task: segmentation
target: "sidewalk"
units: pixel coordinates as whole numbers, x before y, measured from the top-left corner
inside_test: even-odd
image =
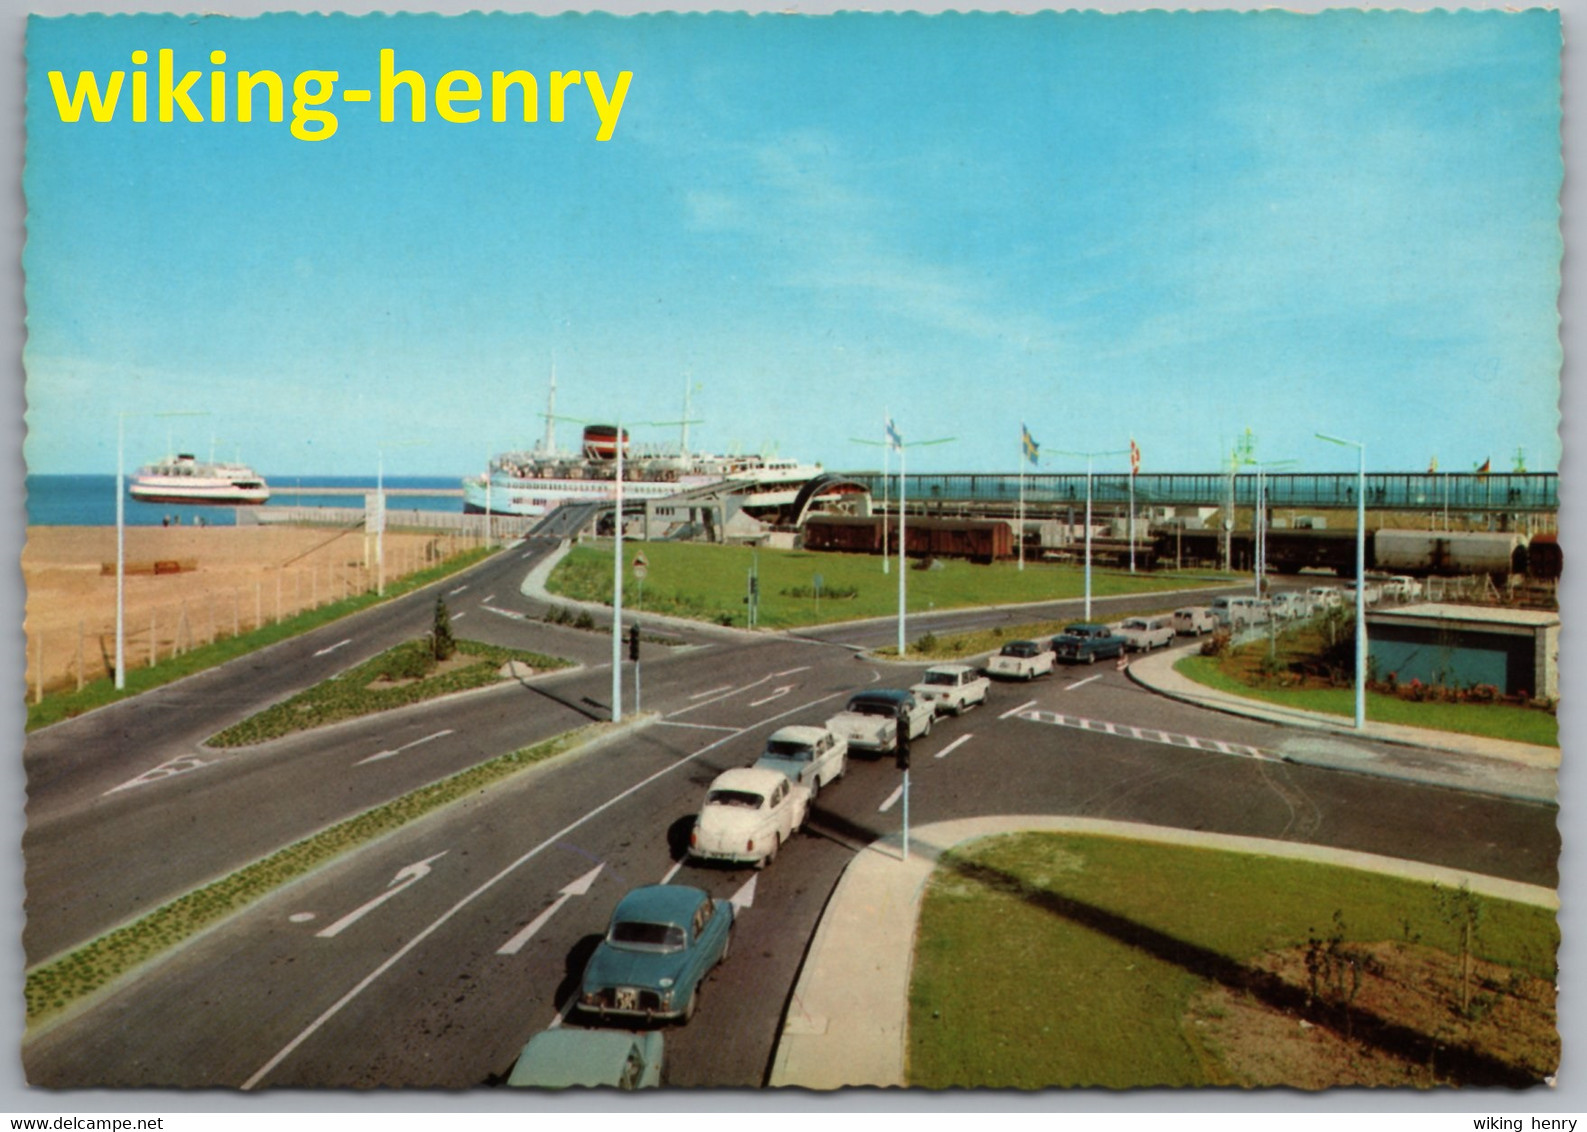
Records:
[[[1299,859],[1435,882],[1456,888],[1464,884],[1476,893],[1558,909],[1557,893],[1543,888],[1419,863],[1312,845],[1086,818],[1039,815],[1008,815],[956,820],[922,826],[912,831],[907,861],[897,835],[874,842],[856,856],[837,885],[820,922],[791,997],[768,1083],[772,1086],[828,1090],[849,1087],[907,1087],[909,989],[917,920],[925,886],[939,857],[948,849],[979,838],[1029,830],[1106,835]]]
[[[1272,704],[1219,691],[1186,678],[1174,670],[1174,664],[1198,646],[1190,645],[1132,659],[1127,671],[1133,681],[1158,694],[1209,709],[1341,737],[1336,739],[1298,737],[1278,752],[1288,761],[1429,783],[1528,801],[1558,804],[1557,773],[1560,767],[1560,749],[1451,732],[1369,721],[1359,732],[1347,718]],[[1348,742],[1345,738],[1391,745],[1388,749]]]

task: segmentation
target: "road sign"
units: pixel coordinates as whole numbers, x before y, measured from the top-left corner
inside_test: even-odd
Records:
[[[635,556],[632,567],[634,576],[638,579],[644,579],[648,571],[648,563],[644,555],[641,553]]]

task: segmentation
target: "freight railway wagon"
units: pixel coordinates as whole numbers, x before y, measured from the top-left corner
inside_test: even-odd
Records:
[[[906,553],[915,558],[938,557],[966,558],[984,563],[1012,557],[1015,552],[1011,527],[1004,521],[925,518],[911,518],[905,523]],[[896,519],[879,517],[816,516],[808,520],[803,529],[803,545],[808,550],[881,554],[883,550],[883,530],[886,523],[887,552],[896,554],[897,524]]]
[[[1500,579],[1533,571],[1537,577],[1558,578],[1562,559],[1556,538],[1542,535],[1530,541],[1538,553],[1529,555],[1529,539],[1524,535],[1506,532],[1447,532],[1385,528],[1367,532],[1365,562],[1367,570],[1418,576],[1489,575]],[[1342,576],[1353,576],[1355,569],[1356,538],[1354,530],[1269,530],[1266,537],[1266,558],[1273,571],[1292,574],[1303,569],[1330,569]],[[1210,531],[1165,532],[1156,538],[1156,555],[1171,560],[1178,554],[1191,561],[1222,561],[1223,534]],[[1251,531],[1235,531],[1230,538],[1232,569],[1250,569],[1254,563],[1254,539]]]

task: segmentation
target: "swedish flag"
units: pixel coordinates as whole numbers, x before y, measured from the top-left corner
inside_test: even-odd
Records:
[[[1022,448],[1024,456],[1034,465],[1038,463],[1039,446],[1022,422],[1021,430],[1022,434]]]

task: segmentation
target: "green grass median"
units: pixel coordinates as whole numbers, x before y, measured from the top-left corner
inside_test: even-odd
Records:
[[[979,841],[942,857],[922,901],[910,998],[908,1085],[931,1088],[1268,1086],[1537,1084],[1558,1068],[1559,1048],[1553,993],[1558,930],[1552,910],[1412,880],[1309,862],[1100,836],[1028,833]]]
[[[897,561],[884,574],[879,556],[684,543],[625,543],[624,605],[636,618],[652,612],[738,626],[746,625],[748,581],[752,568],[759,572],[758,624],[765,628],[789,628],[891,615],[897,612]],[[1078,566],[1028,563],[1022,572],[1014,563],[977,564],[957,559],[936,559],[928,570],[911,561],[907,581],[908,610],[915,613],[977,606],[1073,599],[1084,595],[1084,573]],[[574,547],[546,582],[549,592],[574,600],[609,604],[612,599],[612,548],[609,543]],[[1221,583],[1227,579],[1202,572],[1155,571],[1135,573],[1093,569],[1093,597],[1155,592]],[[632,556],[643,552],[649,566],[642,588],[632,573]]]

